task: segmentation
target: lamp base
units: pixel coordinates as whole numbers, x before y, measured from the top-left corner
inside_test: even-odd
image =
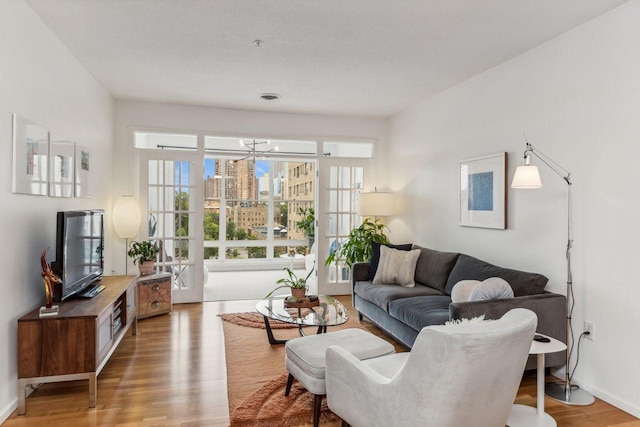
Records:
[[[568,393],[565,383],[546,383],[545,390],[545,394],[551,398],[568,405],[581,406],[585,406],[593,404],[595,399],[591,394],[580,388],[575,388],[578,386],[569,386]]]

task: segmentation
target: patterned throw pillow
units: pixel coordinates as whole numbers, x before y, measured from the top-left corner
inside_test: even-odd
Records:
[[[391,284],[395,283],[407,287],[415,287],[415,272],[417,261],[420,255],[420,249],[405,251],[390,248],[382,245],[380,248],[381,253],[379,265],[373,280],[373,284]]]

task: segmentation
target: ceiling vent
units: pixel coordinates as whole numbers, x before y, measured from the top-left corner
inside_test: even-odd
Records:
[[[264,94],[260,94],[260,98],[267,101],[272,101],[277,100],[281,98],[281,95],[274,93],[262,93]]]

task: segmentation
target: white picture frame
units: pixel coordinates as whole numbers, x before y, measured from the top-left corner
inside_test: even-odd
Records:
[[[49,196],[54,197],[61,197],[68,198],[73,197],[74,193],[75,172],[75,144],[65,138],[50,132],[49,137],[49,144],[50,153]]]
[[[26,194],[44,196],[48,195],[48,168],[49,146],[49,136],[48,132],[45,128],[14,113],[13,116],[13,168],[12,191],[14,193]]]
[[[93,196],[91,186],[91,173],[93,158],[91,149],[83,145],[75,144],[75,197],[82,198],[90,198]]]
[[[499,229],[507,229],[506,194],[506,182],[507,152],[462,160],[459,164],[459,226]]]

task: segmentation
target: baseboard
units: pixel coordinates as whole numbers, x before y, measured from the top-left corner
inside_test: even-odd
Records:
[[[576,384],[582,388],[590,393],[597,398],[602,400],[623,411],[624,411],[637,418],[640,418],[640,408],[629,403],[623,400],[587,383],[582,382],[578,379],[571,382]]]
[[[0,424],[4,423],[11,415],[17,408],[17,398],[16,398],[4,408],[2,410],[0,413]]]

